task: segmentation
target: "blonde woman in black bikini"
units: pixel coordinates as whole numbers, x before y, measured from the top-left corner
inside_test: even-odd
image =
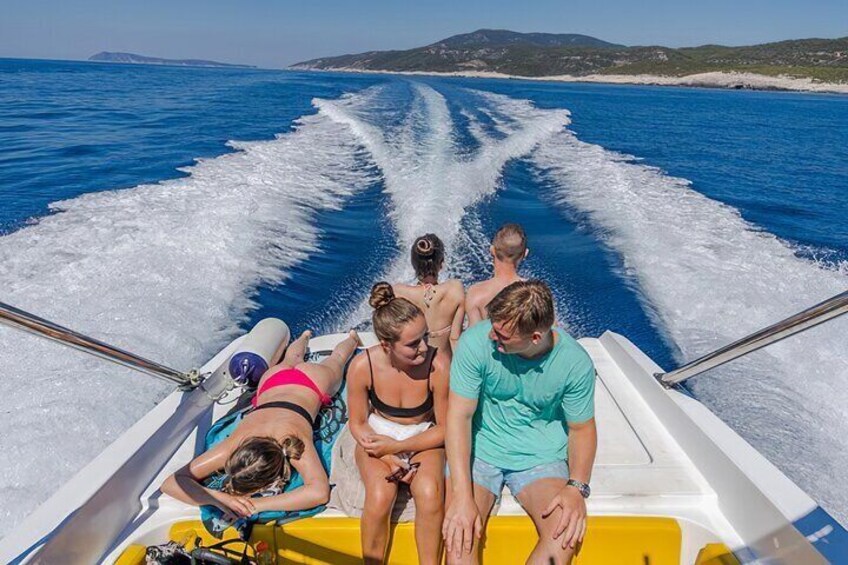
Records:
[[[411,259],[418,283],[413,285],[401,284],[393,285],[394,292],[399,297],[405,298],[414,304],[423,312],[430,331],[430,344],[437,348],[445,354],[451,354],[461,334],[465,312],[464,308],[465,296],[463,285],[458,279],[452,279],[439,283],[438,276],[444,265],[445,255],[444,243],[434,234],[425,234],[415,240],[411,250]]]
[[[345,365],[360,342],[355,332],[351,331],[349,336],[335,347],[331,355],[319,363],[307,363],[303,361],[310,333],[305,332],[289,346],[282,361],[268,370],[260,381],[258,390],[252,401],[254,409],[245,416],[231,436],[198,457],[168,478],[161,487],[161,491],[192,506],[213,505],[224,511],[227,519],[249,516],[262,511],[291,511],[312,508],[328,502],[330,489],[329,480],[313,444],[314,421],[321,407],[331,403],[331,397],[339,390]],[[275,496],[251,498],[251,494],[264,490],[275,484],[286,485],[295,470],[304,480],[303,486]],[[222,469],[227,475],[227,483],[223,492],[207,488],[200,481]]]
[[[355,455],[366,493],[361,526],[363,556],[367,564],[378,564],[384,561],[389,535],[390,517],[400,482],[408,484],[415,502],[415,536],[420,564],[435,565],[441,563],[441,526],[444,514],[444,420],[447,409],[449,377],[449,361],[443,353],[428,344],[428,330],[424,315],[411,301],[395,296],[391,285],[382,281],[373,287],[369,303],[374,307],[373,328],[380,342],[352,360],[348,373],[348,401],[350,431],[357,443]]]

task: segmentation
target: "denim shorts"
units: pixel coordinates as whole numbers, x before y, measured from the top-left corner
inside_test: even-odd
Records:
[[[569,479],[569,471],[566,461],[558,461],[542,464],[528,469],[517,471],[500,468],[475,458],[472,465],[472,482],[485,488],[495,495],[497,501],[500,498],[504,485],[508,486],[513,496],[517,496],[525,487],[538,480],[548,478],[559,478],[565,480]]]

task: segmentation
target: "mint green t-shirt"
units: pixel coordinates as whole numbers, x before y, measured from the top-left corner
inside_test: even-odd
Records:
[[[561,329],[554,328],[558,337],[552,350],[544,356],[534,359],[500,353],[495,342],[489,338],[491,321],[482,321],[462,334],[451,365],[449,388],[458,395],[479,401],[472,425],[472,456],[499,468],[518,471],[543,464],[567,459],[567,422],[578,423],[591,419],[594,415],[595,370],[591,358],[575,340]]]

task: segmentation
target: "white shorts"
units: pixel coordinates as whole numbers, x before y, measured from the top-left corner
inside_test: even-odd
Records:
[[[368,421],[369,425],[375,433],[389,437],[398,441],[402,441],[424,432],[432,426],[433,422],[423,422],[415,424],[403,424],[392,421],[372,412],[369,416]],[[413,454],[412,452],[405,452],[395,454],[407,463]]]

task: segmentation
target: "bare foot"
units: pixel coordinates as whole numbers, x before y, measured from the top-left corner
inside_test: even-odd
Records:
[[[357,331],[355,329],[351,329],[349,332],[349,338],[353,340],[358,346],[362,346],[363,344],[359,336]]]

